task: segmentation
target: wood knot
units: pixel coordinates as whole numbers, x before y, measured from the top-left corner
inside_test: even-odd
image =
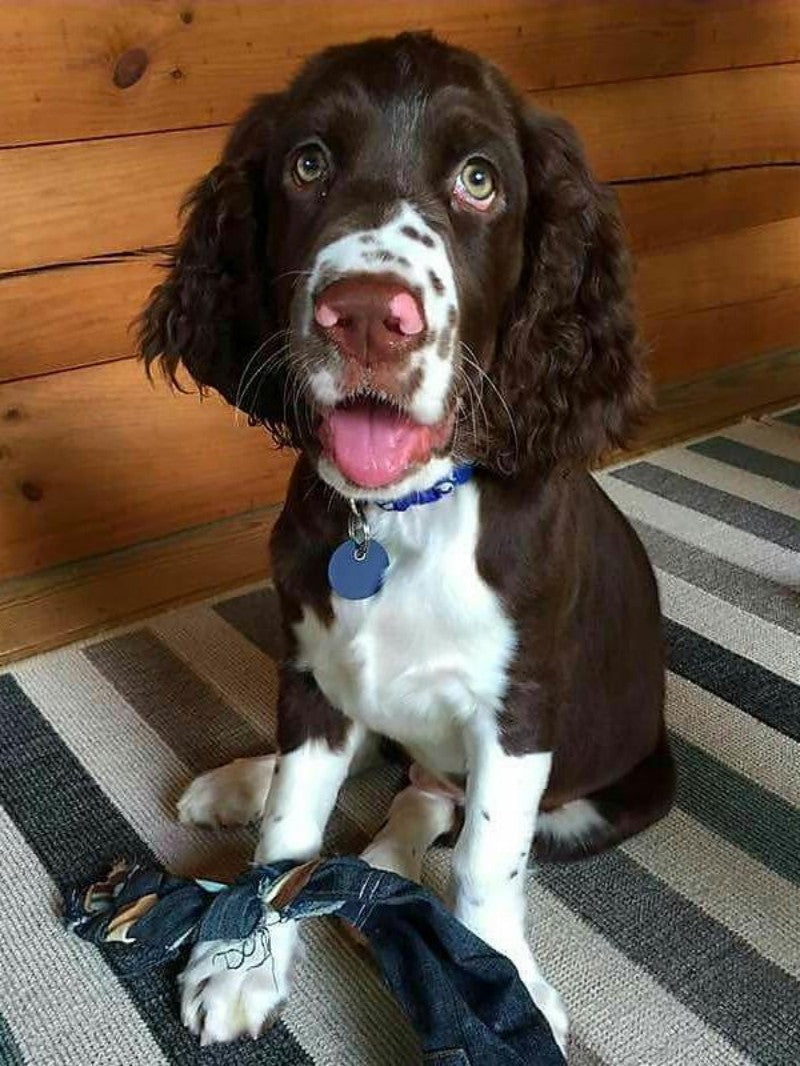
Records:
[[[115,64],[113,74],[113,82],[119,89],[127,89],[139,81],[148,66],[149,58],[146,51],[142,48],[132,48],[122,53],[118,58]]]
[[[5,421],[13,422],[21,420],[23,416],[21,408],[16,407],[10,407],[4,412],[3,417]]]
[[[31,502],[39,502],[42,498],[44,494],[41,486],[29,481],[23,481],[20,486],[20,491],[25,498]]]
[[[183,23],[188,25],[193,22],[194,15],[192,11],[187,9],[180,12],[180,18]]]

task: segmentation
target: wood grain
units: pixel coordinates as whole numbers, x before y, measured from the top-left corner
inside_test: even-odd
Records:
[[[800,285],[761,298],[646,319],[642,323],[643,336],[650,349],[650,365],[655,380],[662,385],[673,385],[750,361],[767,353],[776,353],[797,347],[800,336]]]
[[[640,307],[645,318],[679,314],[768,297],[788,289],[796,289],[800,275],[800,216],[681,245],[639,257],[636,281]]]
[[[281,499],[292,456],[274,451],[265,432],[234,424],[233,410],[214,396],[201,404],[195,396],[172,395],[164,386],[150,388],[137,361],[122,361],[0,385],[0,512],[4,529],[0,538],[0,577],[23,575],[42,568],[112,550],[269,504]]]
[[[160,256],[152,255],[118,262],[101,262],[0,279],[0,382],[131,356],[135,353],[135,331],[130,328],[150,290],[162,277],[157,265]]]
[[[226,133],[220,130],[200,130],[33,148],[0,151],[0,201],[5,206],[0,220],[0,272],[58,263],[77,262],[95,256],[162,245],[175,237],[178,206],[188,189],[216,160]]]
[[[769,163],[800,162],[800,63],[788,65],[697,74],[533,94],[533,100],[572,121],[584,140],[590,162],[602,180],[627,180],[703,172],[723,168]]]
[[[617,191],[632,251],[637,255],[689,242],[695,242],[772,222],[800,216],[800,165],[793,167],[755,167],[743,170],[724,171],[685,178],[674,178],[621,186]]]
[[[432,29],[451,42],[477,50],[497,63],[525,90],[646,78],[713,69],[782,63],[800,59],[800,8],[794,0],[661,0],[657,3],[617,0],[498,0],[489,4],[454,0],[395,0],[366,7],[360,0],[273,0],[269,3],[225,0],[118,0],[114,3],[78,0],[65,7],[54,0],[7,0],[0,8],[0,100],[0,145],[56,141],[231,122],[256,92],[281,89],[303,59],[329,44],[412,29]],[[118,88],[120,56],[142,48],[147,61],[142,77],[125,88]]]

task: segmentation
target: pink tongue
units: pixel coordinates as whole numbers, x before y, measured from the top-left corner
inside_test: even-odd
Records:
[[[368,405],[334,409],[328,416],[323,428],[323,444],[343,475],[352,482],[363,487],[376,488],[396,482],[411,464],[427,457],[430,451],[431,427],[416,424],[404,416],[387,408]]]

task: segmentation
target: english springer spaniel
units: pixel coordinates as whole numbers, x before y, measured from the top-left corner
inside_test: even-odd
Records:
[[[368,858],[414,876],[419,873],[419,850],[450,825],[451,793],[463,787],[463,825],[454,851],[452,895],[456,916],[512,961],[564,1047],[567,1021],[561,1002],[536,965],[524,933],[524,873],[530,850],[543,859],[576,859],[614,844],[663,816],[672,801],[673,771],[663,720],[664,674],[658,596],[651,568],[636,534],[587,472],[604,451],[622,446],[647,403],[648,389],[629,298],[628,262],[613,197],[593,179],[571,126],[526,104],[491,64],[427,35],[407,35],[328,49],[306,65],[285,93],[259,97],[234,128],[219,164],[195,188],[167,279],[153,292],[142,321],[141,350],[174,380],[180,362],[202,387],[211,387],[300,454],[270,546],[286,641],[278,705],[278,759],[242,760],[194,781],[180,803],[183,818],[209,824],[262,817],[257,860],[309,859],[317,853],[341,784],[377,735],[399,743],[415,762],[412,781]],[[298,934],[291,921],[272,928],[270,961],[228,970],[222,943],[195,949],[182,978],[182,1019],[206,1043],[260,1032],[286,995]]]

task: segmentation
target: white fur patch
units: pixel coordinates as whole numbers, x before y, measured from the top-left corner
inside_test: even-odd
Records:
[[[605,831],[609,825],[590,800],[578,799],[567,803],[551,811],[539,813],[536,828],[536,835],[577,842],[590,837],[598,831]]]
[[[318,255],[307,286],[307,303],[302,317],[301,334],[307,338],[313,327],[312,297],[321,283],[355,274],[392,274],[420,296],[429,336],[424,345],[413,352],[405,372],[407,378],[416,370],[422,370],[422,383],[409,399],[408,410],[413,420],[426,425],[436,424],[446,413],[446,404],[453,377],[456,333],[450,318],[458,315],[458,299],[454,276],[445,242],[412,205],[402,201],[397,210],[387,222],[375,228],[353,232],[325,246]],[[328,370],[317,370],[310,375],[310,391],[319,404],[331,406],[345,397],[336,384],[336,373]],[[439,350],[442,335],[450,336],[443,357]],[[382,252],[393,257],[388,261],[381,259]]]
[[[363,725],[404,745],[423,766],[438,773],[465,773],[466,763],[463,734],[465,720],[478,713],[493,722],[506,688],[506,672],[516,642],[513,627],[498,598],[478,573],[475,556],[478,533],[478,489],[470,482],[433,505],[413,508],[404,513],[391,513],[369,506],[367,515],[376,538],[385,546],[391,561],[382,592],[370,599],[352,602],[333,595],[334,623],[326,627],[310,609],[296,627],[299,666],[313,671],[318,684],[332,704]]]

